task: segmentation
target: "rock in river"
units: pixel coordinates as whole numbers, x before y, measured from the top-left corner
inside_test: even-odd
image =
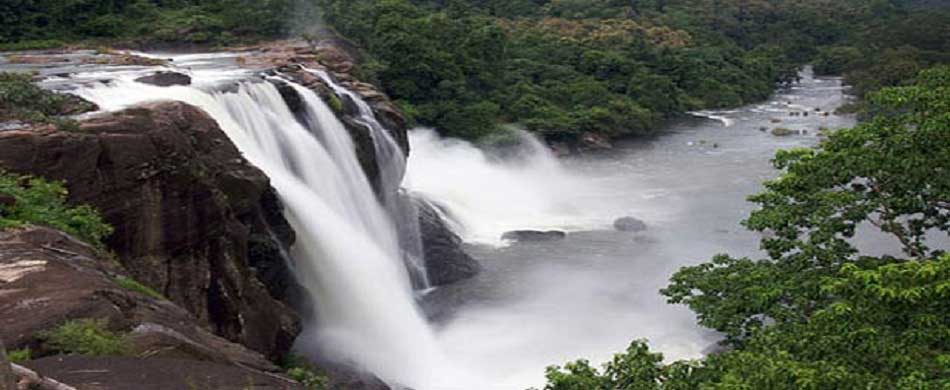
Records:
[[[190,76],[181,73],[165,71],[161,71],[150,75],[137,78],[135,81],[162,87],[175,86],[186,86],[191,84],[191,80]]]
[[[642,231],[647,229],[647,225],[642,221],[636,218],[627,216],[629,217],[621,217],[614,221],[614,228],[619,231],[630,232],[637,232]]]
[[[502,240],[529,241],[551,241],[560,240],[566,237],[566,232],[554,230],[547,231],[525,230],[508,231],[502,235]]]

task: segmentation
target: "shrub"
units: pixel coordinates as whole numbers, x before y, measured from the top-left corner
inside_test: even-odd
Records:
[[[0,170],[0,195],[12,198],[12,204],[0,204],[0,229],[16,227],[26,224],[44,225],[63,231],[100,249],[103,248],[102,239],[112,233],[113,228],[104,222],[99,214],[89,205],[67,206],[66,201],[67,191],[62,183],[35,177],[10,174]]]
[[[44,340],[46,346],[61,353],[100,356],[119,356],[127,354],[129,349],[122,335],[108,330],[104,320],[86,319],[68,321],[53,330],[41,333],[40,338]]]
[[[32,359],[32,351],[28,348],[23,348],[25,349],[20,349],[8,351],[7,356],[9,361],[13,363],[22,363],[28,361]]]
[[[312,390],[323,390],[328,388],[328,381],[326,377],[317,373],[315,369],[304,357],[291,353],[285,357],[282,366],[289,377],[301,383],[305,389]]]
[[[32,74],[0,72],[0,121],[7,120],[16,120],[40,123],[51,123],[63,128],[74,128],[74,122],[59,117],[61,116],[80,113],[95,110],[95,105],[76,96],[57,93],[45,90],[32,83]]]
[[[164,300],[166,299],[162,294],[151,288],[131,278],[120,275],[115,277],[116,283],[121,287],[127,290],[140,293],[147,296],[160,300]]]

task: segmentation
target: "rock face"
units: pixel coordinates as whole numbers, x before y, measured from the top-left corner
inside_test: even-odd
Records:
[[[430,283],[437,286],[449,284],[475,276],[481,269],[479,263],[461,249],[462,239],[452,231],[432,204],[415,198],[417,208],[425,263]]]
[[[95,206],[116,230],[106,241],[133,278],[156,290],[197,317],[200,324],[208,326],[215,333],[276,359],[286,353],[299,331],[299,318],[282,300],[285,286],[264,284],[279,279],[286,283],[284,261],[276,248],[293,242],[293,233],[281,214],[281,209],[265,175],[246,162],[214,121],[201,110],[181,103],[154,103],[84,120],[78,132],[64,132],[45,127],[0,132],[0,168],[66,181],[70,202]],[[272,234],[282,242],[272,241]]]
[[[30,347],[34,357],[50,354],[39,335],[69,320],[98,319],[105,320],[111,330],[127,334],[125,339],[132,355],[197,360],[242,367],[261,372],[278,371],[276,367],[262,355],[213,334],[201,325],[193,315],[170,301],[150,296],[118,282],[126,271],[114,261],[102,259],[94,249],[59,231],[37,226],[0,231],[0,338],[12,348]]]
[[[140,77],[134,80],[143,83],[162,87],[175,86],[186,86],[191,84],[191,80],[190,76],[175,72],[163,71],[147,76]]]
[[[642,231],[647,229],[647,225],[642,221],[636,218],[632,217],[621,217],[614,221],[613,225],[615,229],[619,231],[630,232],[637,232]]]
[[[25,363],[27,367],[78,389],[141,390],[198,389],[233,390],[304,390],[305,386],[286,378],[253,371],[238,367],[207,362],[162,358],[108,357],[73,356],[48,357]]]
[[[566,237],[566,233],[562,231],[550,230],[552,231],[523,230],[505,232],[502,236],[502,240],[527,241],[552,241],[564,239]]]

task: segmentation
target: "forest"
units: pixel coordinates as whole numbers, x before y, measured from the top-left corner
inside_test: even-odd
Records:
[[[394,0],[18,0],[0,3],[0,14],[6,22],[0,29],[0,48],[50,47],[76,42],[155,46],[188,44],[218,46],[291,35],[320,33],[324,23],[355,43],[365,54],[360,73],[382,86],[416,124],[433,127],[448,135],[474,140],[504,138],[511,127],[528,129],[550,140],[573,140],[586,131],[612,138],[653,133],[665,120],[692,110],[732,107],[764,99],[779,85],[793,81],[801,64],[814,63],[819,74],[845,74],[858,97],[883,87],[910,83],[921,69],[949,61],[950,31],[945,27],[950,11],[931,2],[887,0],[806,1],[672,0],[623,1],[613,0],[427,1]]]
[[[811,64],[818,75],[842,76],[854,100],[841,111],[858,114],[858,125],[831,133],[815,147],[780,150],[771,161],[779,174],[749,199],[756,207],[742,223],[747,230],[761,234],[761,259],[718,254],[703,263],[678,270],[661,293],[670,304],[684,305],[694,312],[699,324],[723,336],[716,352],[696,360],[668,362],[644,340],[636,340],[600,368],[584,359],[547,368],[545,390],[699,389],[950,389],[950,256],[929,239],[950,234],[950,3],[924,0],[8,0],[0,3],[0,50],[115,47],[126,48],[222,48],[281,38],[319,39],[331,35],[356,47],[361,60],[352,73],[384,90],[413,126],[432,127],[442,135],[486,144],[508,142],[522,128],[550,142],[575,142],[586,134],[612,139],[656,134],[669,121],[696,110],[736,107],[762,101],[796,81],[801,67]],[[0,229],[50,219],[58,227],[97,243],[111,231],[91,209],[67,210],[60,185],[37,180],[30,191],[19,187],[25,178],[0,175],[0,190],[47,206],[22,201],[15,210],[0,209]],[[50,119],[68,103],[33,86],[28,76],[0,76],[0,112],[14,118]],[[899,242],[901,255],[881,256],[863,252],[850,241],[865,228]]]

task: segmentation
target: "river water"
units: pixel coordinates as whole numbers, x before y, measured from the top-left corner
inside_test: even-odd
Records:
[[[769,163],[777,149],[815,146],[819,141],[818,128],[851,127],[854,118],[829,114],[846,99],[839,78],[815,78],[806,70],[800,83],[777,92],[770,101],[729,111],[695,113],[698,117],[680,120],[655,137],[622,142],[609,152],[551,162],[549,156],[536,156],[517,163],[498,161],[463,143],[441,140],[426,131],[414,131],[406,187],[444,204],[451,215],[455,213],[470,253],[484,265],[485,271],[473,279],[439,289],[428,297],[426,307],[435,319],[440,343],[459,364],[492,381],[492,389],[520,389],[543,384],[544,367],[581,358],[600,364],[635,339],[646,339],[655,351],[663,352],[668,360],[695,358],[714,347],[718,335],[695,325],[695,317],[687,308],[668,304],[658,292],[679,267],[707,261],[715,254],[758,255],[759,234],[746,231],[739,224],[755,206],[744,199],[761,189],[761,182],[778,175]],[[500,234],[513,228],[566,230],[570,233],[561,241],[507,243],[499,241]],[[616,232],[611,226],[614,218],[631,215],[646,222],[648,230],[637,233]],[[770,129],[779,126],[808,133],[779,137],[771,134]]]

